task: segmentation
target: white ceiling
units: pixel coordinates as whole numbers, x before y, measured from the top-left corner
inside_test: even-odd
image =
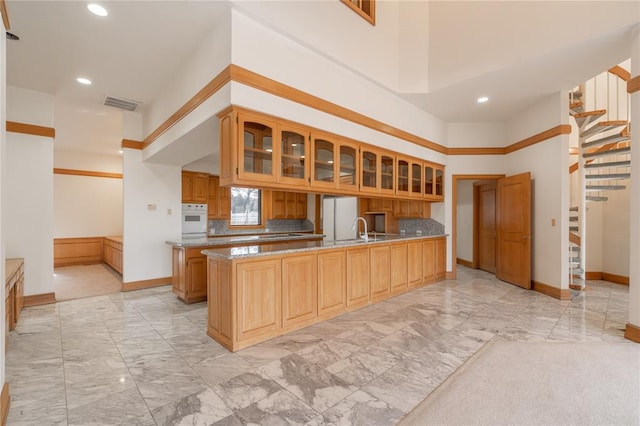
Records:
[[[56,148],[113,154],[118,151],[123,129],[115,124],[121,114],[119,109],[101,106],[105,96],[110,95],[143,102],[142,111],[171,81],[179,64],[212,29],[210,24],[230,7],[230,1],[164,1],[150,0],[128,1],[102,1],[111,14],[106,18],[95,17],[87,10],[85,1],[44,1],[6,0],[12,31],[20,37],[20,41],[7,41],[7,84],[55,95]],[[447,121],[467,122],[482,121],[503,121],[550,93],[569,88],[630,57],[630,28],[640,22],[640,1],[563,2],[431,1],[429,13],[429,86],[432,92],[401,94],[405,99]],[[80,86],[74,79],[83,75],[95,81],[92,86]],[[474,101],[480,95],[491,96],[489,104],[477,105]]]

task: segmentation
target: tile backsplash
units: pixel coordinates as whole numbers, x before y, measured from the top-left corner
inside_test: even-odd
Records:
[[[431,218],[425,219],[398,219],[398,229],[405,231],[406,235],[415,235],[417,231],[421,231],[423,236],[436,235],[441,235],[445,234],[444,225]]]
[[[306,219],[270,219],[266,221],[265,229],[250,229],[244,230],[236,228],[229,230],[228,225],[228,220],[208,220],[208,232],[210,235],[215,234],[222,234],[222,235],[231,233],[236,234],[244,234],[242,233],[253,234],[263,232],[291,232],[314,231],[314,223]]]

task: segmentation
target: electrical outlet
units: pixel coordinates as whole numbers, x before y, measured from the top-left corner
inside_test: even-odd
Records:
[[[167,210],[167,215],[172,215],[172,209],[170,208],[168,209]]]
[[[556,220],[554,217],[551,221],[551,226],[554,227],[556,226]]]
[[[157,209],[157,204],[150,203],[148,204],[147,205],[147,209],[151,211],[153,211]]]

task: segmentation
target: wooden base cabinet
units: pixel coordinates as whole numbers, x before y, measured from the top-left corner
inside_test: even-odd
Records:
[[[432,240],[425,240],[422,247],[423,257],[423,281],[426,283],[430,283],[434,282],[436,278],[435,255],[435,240],[431,239]]]
[[[16,258],[14,259],[6,259],[5,264],[5,354],[7,350],[9,339],[9,332],[15,329],[22,309],[24,305],[24,258]]]
[[[192,303],[207,300],[207,269],[206,258],[200,253],[202,248],[190,248],[174,247],[172,260],[173,264],[172,285],[175,294],[186,303]]]
[[[443,262],[438,253],[445,254],[447,240],[428,238],[351,246],[340,249],[327,249],[234,259],[230,260],[212,256],[207,259],[208,293],[208,335],[230,350],[235,351],[306,326],[320,322],[372,303],[376,303],[410,288],[409,283],[413,282],[413,286],[429,283],[423,279],[425,270],[439,271],[435,262]],[[179,262],[180,251],[173,251]]]
[[[441,280],[446,278],[446,238],[436,238],[435,241],[435,270],[436,280]]]
[[[122,275],[123,271],[123,258],[122,241],[120,237],[103,237],[103,261],[112,268]]]

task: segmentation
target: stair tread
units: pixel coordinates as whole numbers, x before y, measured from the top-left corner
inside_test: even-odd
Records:
[[[583,158],[592,158],[599,157],[616,155],[625,153],[630,152],[630,147],[625,147],[621,148],[617,148],[605,151],[600,151],[596,152],[586,153],[583,154]]]
[[[585,197],[586,201],[594,201],[598,202],[603,201],[607,201],[608,199],[608,197],[600,196],[587,196]]]
[[[584,148],[599,146],[604,145],[610,143],[616,143],[628,140],[631,138],[627,135],[614,135],[588,142],[585,142],[580,145]]]
[[[573,211],[577,212],[579,209],[579,207],[577,206],[572,206],[574,207],[570,207],[569,210],[569,211]]]
[[[581,118],[585,117],[598,115],[602,115],[606,114],[606,110],[602,109],[604,110],[597,110],[589,111],[578,113],[573,116],[576,118]]]
[[[603,191],[618,190],[622,190],[626,188],[626,186],[624,185],[586,185],[585,190],[593,192],[594,191]]]
[[[625,161],[603,162],[596,162],[590,163],[585,165],[585,168],[594,168],[615,167],[625,167],[630,166],[631,162],[630,160],[623,160]]]
[[[627,122],[623,120],[615,120],[613,121],[602,121],[594,124],[590,127],[580,133],[580,137],[586,138],[605,131],[611,130],[617,127],[626,126]]]
[[[628,179],[632,176],[631,175],[630,173],[613,173],[609,174],[604,174],[586,175],[585,178],[589,180],[619,180]]]

